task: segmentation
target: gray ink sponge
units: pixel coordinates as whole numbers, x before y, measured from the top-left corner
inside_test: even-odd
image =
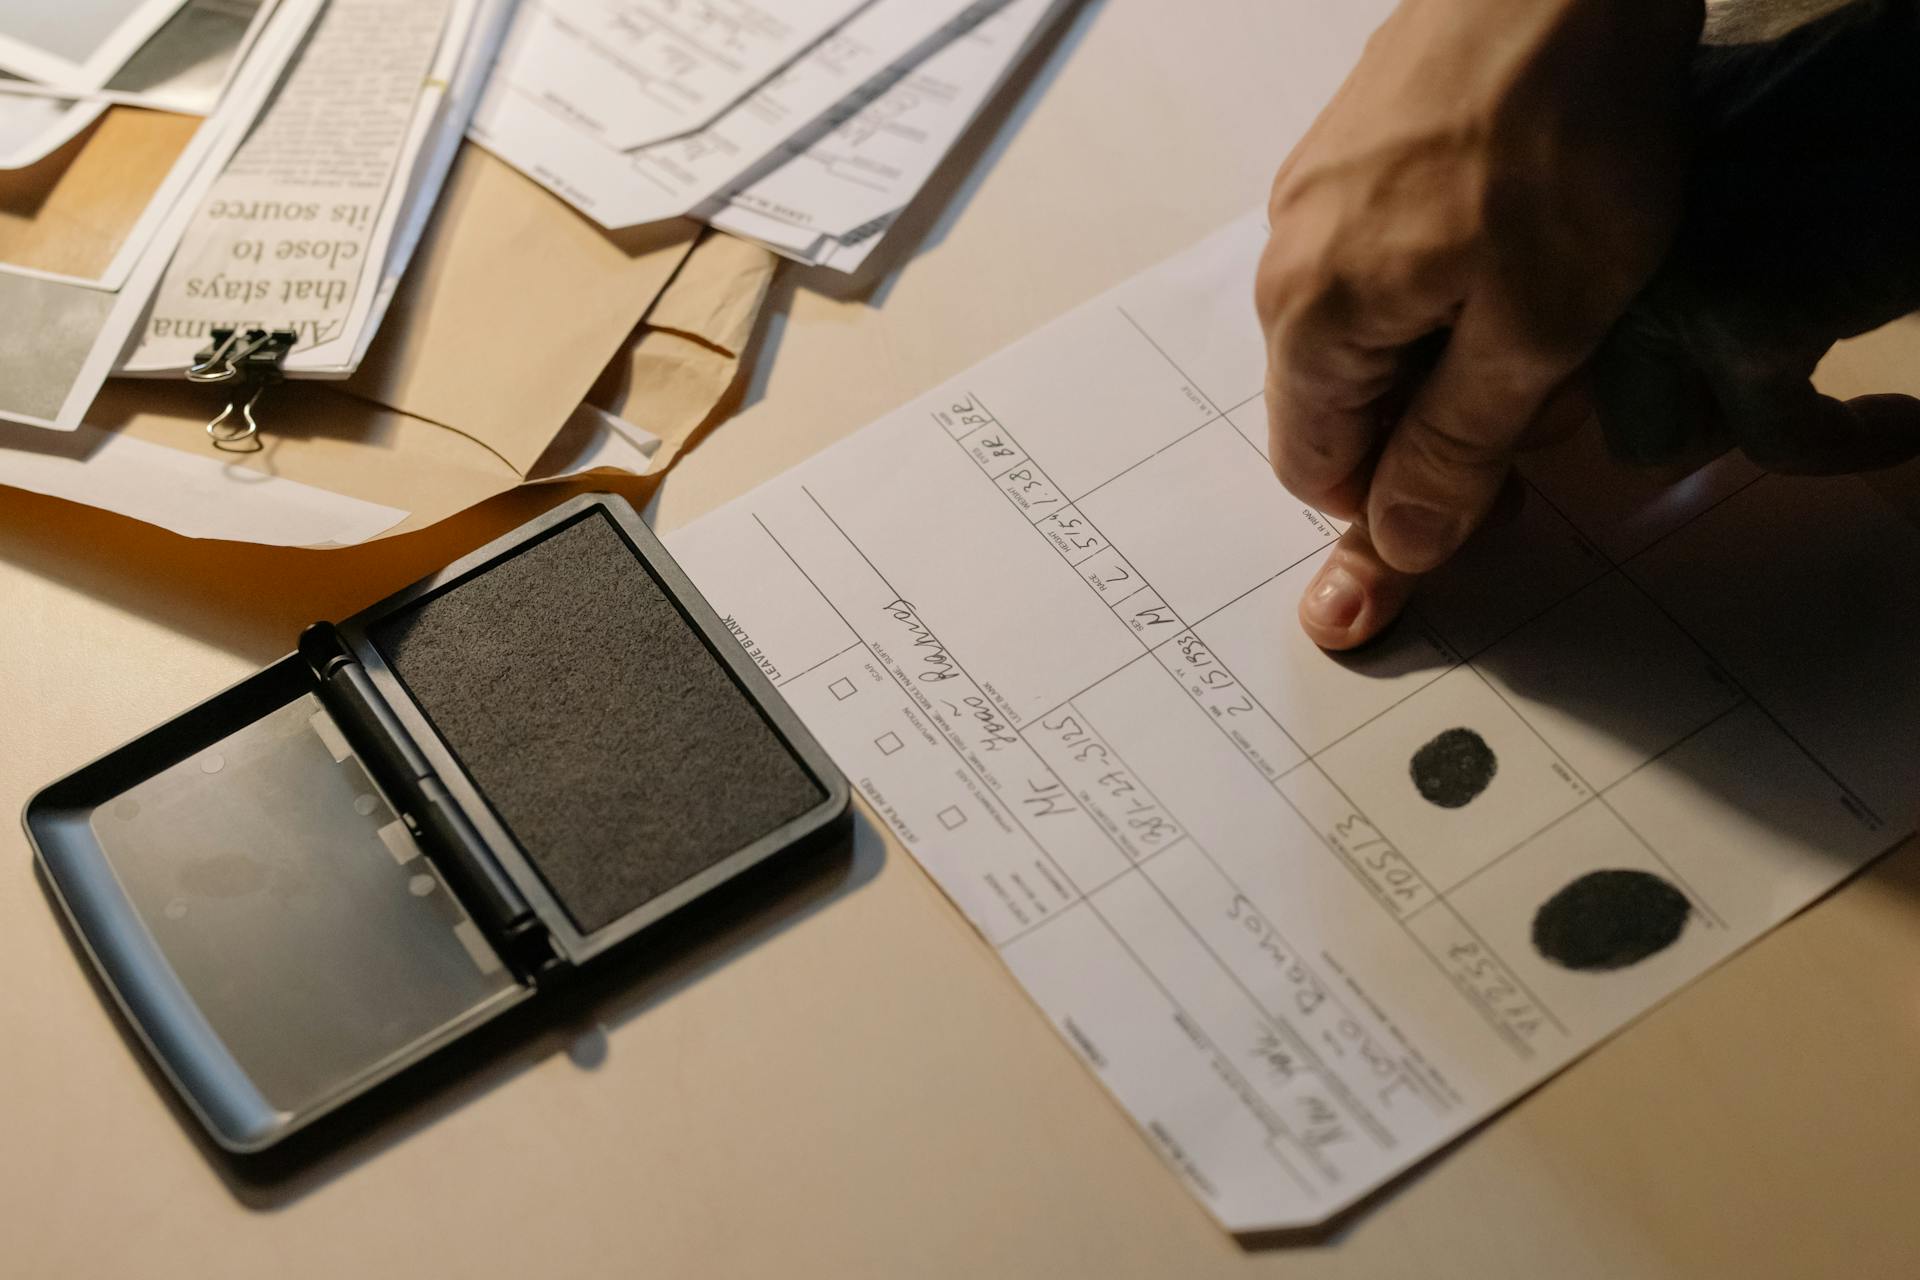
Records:
[[[712,652],[605,515],[578,521],[445,592],[379,623],[373,640],[583,934],[594,932],[819,804],[826,794]]]

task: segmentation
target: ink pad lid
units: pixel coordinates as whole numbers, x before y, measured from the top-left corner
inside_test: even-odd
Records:
[[[336,626],[310,628],[298,652],[44,789],[28,802],[23,819],[46,880],[102,979],[149,1050],[215,1140],[230,1151],[259,1151],[536,994],[542,986],[771,855],[825,834],[846,819],[847,783],[632,509],[617,496],[583,495]]]

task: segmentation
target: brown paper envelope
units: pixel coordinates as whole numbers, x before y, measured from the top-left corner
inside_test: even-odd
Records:
[[[88,415],[88,423],[147,441],[410,513],[380,538],[421,530],[520,485],[536,462],[518,467],[477,436],[352,395],[335,384],[303,379],[267,389],[257,406],[263,446],[257,453],[218,454],[205,434],[205,424],[223,403],[217,389],[158,379],[111,379]],[[602,379],[610,410],[660,436],[663,442],[648,463],[648,476],[662,472],[691,436],[710,419],[739,372],[740,353],[752,331],[775,261],[763,251],[725,237],[711,237],[694,253],[656,306],[661,314],[704,335],[641,324]],[[627,492],[638,482],[604,470],[595,475]],[[542,434],[550,439],[560,431],[557,425]]]
[[[686,258],[699,226],[683,220],[642,229],[643,233],[612,239],[542,189],[473,144],[463,144],[432,220],[366,359],[345,387],[355,395],[458,430],[485,444],[520,475],[527,473]]]
[[[222,403],[217,389],[164,380],[110,380],[89,415],[89,423],[145,440],[411,513],[381,538],[423,529],[523,483],[523,473],[488,445],[461,431],[370,402],[325,382],[298,381],[267,389],[258,406],[263,446],[257,453],[216,454],[204,426]],[[750,336],[774,265],[771,254],[716,236],[693,255],[662,301],[665,316],[703,329],[705,338],[644,323],[606,372],[603,388],[611,410],[662,438],[646,469],[647,476],[658,476],[702,425],[708,422],[739,373],[740,350]],[[602,481],[629,489],[619,472],[599,472]]]
[[[716,232],[703,238],[620,355],[611,362],[586,398],[588,402],[660,437],[662,443],[652,459],[648,474],[663,472],[711,415],[737,376],[741,359],[761,310],[778,258],[761,248]]]
[[[671,330],[647,329],[630,344],[617,366],[622,385],[613,393],[587,401],[659,437],[662,442],[652,456],[647,473],[655,474],[668,467],[712,413],[739,373],[739,358]]]
[[[213,449],[204,426],[220,404],[208,388],[161,380],[110,380],[88,415],[88,423],[145,440],[367,501],[409,511],[408,519],[379,536],[389,537],[426,527],[521,483],[520,474],[485,445],[448,428],[359,399],[324,383],[303,380],[267,389],[258,404],[263,446],[258,452],[222,454]]]
[[[91,279],[105,270],[202,121],[196,117],[120,106],[110,107],[90,129],[32,166],[0,173],[0,262]]]
[[[717,232],[708,232],[695,247],[683,267],[645,316],[644,322],[649,328],[677,330],[735,356],[742,352],[752,332],[779,258],[763,247]]]

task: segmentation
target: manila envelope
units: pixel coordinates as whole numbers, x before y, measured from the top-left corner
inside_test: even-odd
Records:
[[[701,228],[685,219],[639,229],[642,234],[614,239],[490,154],[465,142],[398,293],[360,368],[344,385],[356,396],[464,433],[489,448],[520,476],[526,475],[685,260]]]
[[[111,380],[88,413],[89,426],[180,452],[198,479],[191,498],[147,494],[130,514],[188,534],[210,523],[190,506],[258,476],[278,477],[356,502],[391,508],[397,521],[377,538],[427,527],[533,477],[560,480],[587,470],[658,474],[711,417],[735,378],[777,260],[756,247],[680,222],[611,240],[556,199],[476,147],[467,146],[364,367],[347,384],[303,380],[268,389],[258,404],[262,449],[250,454],[213,450],[204,425],[223,405],[217,389],[160,380]],[[582,404],[591,388],[602,411],[637,422],[661,442],[649,454],[631,446],[583,450],[558,436],[564,424],[593,416]],[[58,495],[120,511],[128,505],[106,479],[90,488],[84,464],[98,432],[63,447]],[[286,532],[262,524],[255,533],[238,505],[217,536],[286,545]],[[16,482],[55,491],[28,472]],[[364,510],[351,523],[367,528]]]
[[[661,295],[620,353],[610,362],[585,397],[586,402],[661,439],[647,473],[662,472],[709,419],[738,374],[740,363],[754,330],[778,261],[771,251],[721,233],[710,233],[697,245],[670,286]]]
[[[89,413],[89,424],[205,459],[241,485],[252,475],[273,476],[407,513],[378,538],[422,529],[521,484],[530,472],[545,480],[563,480],[607,465],[591,459],[583,468],[552,464],[567,454],[557,424],[524,440],[540,439],[541,449],[523,469],[476,433],[369,402],[330,383],[306,380],[268,389],[258,405],[262,447],[257,453],[219,453],[208,442],[204,425],[221,403],[207,388],[160,380],[112,380]],[[657,476],[711,419],[736,378],[776,263],[771,253],[722,235],[709,235],[698,244],[595,384],[600,408],[641,427],[661,440],[649,458],[627,449],[619,471]]]

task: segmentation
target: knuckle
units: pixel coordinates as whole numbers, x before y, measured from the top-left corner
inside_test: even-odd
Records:
[[[1287,490],[1304,499],[1316,493],[1351,470],[1355,451],[1364,452],[1364,442],[1355,442],[1336,425],[1328,423],[1317,410],[1283,391],[1270,386],[1267,397],[1268,423],[1268,461],[1273,474]]]
[[[1256,269],[1253,289],[1255,311],[1265,332],[1271,338],[1327,294],[1327,275],[1322,257],[1276,235],[1269,242]]]
[[[1314,343],[1288,347],[1283,365],[1276,371],[1285,381],[1286,389],[1302,411],[1351,419],[1357,415],[1374,418],[1373,410],[1392,389],[1397,374],[1391,358],[1383,359],[1378,350],[1342,337],[1329,335]]]
[[[1278,450],[1271,452],[1270,468],[1275,478],[1286,491],[1298,497],[1303,479],[1298,472]]]
[[[1499,431],[1487,423],[1415,408],[1403,418],[1402,427],[1408,442],[1416,451],[1418,460],[1429,470],[1445,477],[1476,475],[1505,468],[1512,451],[1509,433]]]
[[[1438,243],[1412,243],[1402,242],[1377,247],[1350,271],[1352,289],[1357,292],[1398,296],[1431,292],[1437,276],[1442,274],[1455,256],[1452,247]]]
[[[1287,309],[1287,301],[1292,292],[1292,273],[1270,243],[1268,251],[1263,254],[1254,276],[1253,299],[1256,314],[1264,330],[1271,335],[1281,324]]]

